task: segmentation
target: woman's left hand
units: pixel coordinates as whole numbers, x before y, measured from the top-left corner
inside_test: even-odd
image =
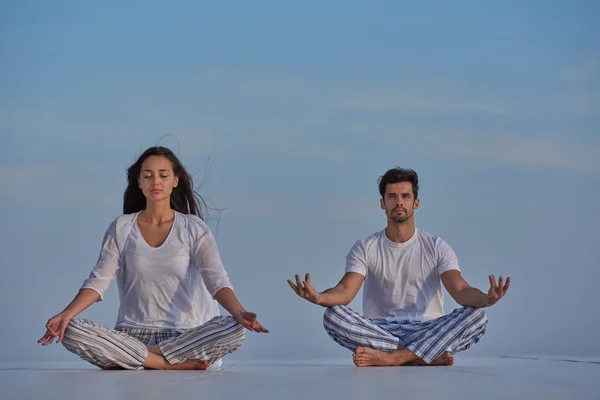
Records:
[[[258,332],[269,333],[269,330],[263,327],[260,323],[256,318],[257,315],[254,313],[246,311],[243,311],[234,316],[234,317],[239,323],[247,329],[254,332]]]

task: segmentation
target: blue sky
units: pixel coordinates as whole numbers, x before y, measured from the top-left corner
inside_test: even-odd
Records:
[[[599,355],[596,283],[600,278],[598,198],[600,191],[600,91],[599,2],[509,1],[494,5],[477,2],[304,1],[206,2],[97,2],[93,3],[24,1],[0,4],[0,173],[2,222],[0,299],[5,307],[5,323],[21,330],[4,329],[0,337],[12,345],[0,351],[1,359],[70,360],[74,357],[58,346],[43,350],[35,345],[46,320],[69,302],[95,263],[105,229],[120,212],[126,169],[145,148],[159,143],[174,149],[202,185],[201,192],[219,212],[211,220],[226,267],[242,301],[273,332],[268,336],[251,335],[237,358],[350,356],[329,339],[321,327],[322,309],[297,299],[285,283],[295,273],[311,272],[318,290],[333,286],[343,274],[345,255],[355,241],[383,228],[386,220],[379,207],[376,179],[393,165],[414,168],[421,176],[421,203],[416,225],[445,239],[455,250],[469,283],[486,290],[487,274],[511,275],[514,284],[505,300],[487,311],[491,321],[486,335],[471,354],[552,354]],[[112,326],[118,304],[114,286],[104,302],[89,309],[84,315]],[[360,310],[360,296],[351,305]],[[448,299],[447,312],[455,305]]]

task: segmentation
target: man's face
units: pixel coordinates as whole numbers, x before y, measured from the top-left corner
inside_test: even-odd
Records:
[[[385,193],[383,199],[380,200],[382,209],[384,210],[389,219],[396,223],[403,223],[410,219],[419,205],[419,200],[414,198],[412,184],[409,182],[398,182],[400,183],[387,184]]]

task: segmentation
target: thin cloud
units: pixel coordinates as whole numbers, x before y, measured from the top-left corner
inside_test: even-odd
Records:
[[[600,146],[596,144],[580,144],[574,145],[566,140],[539,138],[529,138],[521,136],[511,136],[507,135],[502,137],[482,138],[473,137],[448,140],[437,140],[431,150],[436,155],[470,160],[480,162],[497,163],[511,165],[533,166],[546,168],[563,169],[579,172],[596,174],[600,172]]]
[[[559,73],[559,76],[566,82],[579,84],[588,82],[595,77],[600,77],[600,57],[595,57],[582,62],[575,64]]]

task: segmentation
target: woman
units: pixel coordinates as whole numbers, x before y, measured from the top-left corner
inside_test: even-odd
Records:
[[[98,262],[74,299],[63,311],[48,320],[46,333],[38,342],[45,346],[50,344],[58,337],[57,341],[86,361],[105,369],[207,369],[209,365],[219,365],[223,356],[240,348],[245,338],[244,328],[255,332],[269,332],[256,319],[256,314],[246,311],[236,297],[221,261],[213,235],[201,218],[200,204],[193,190],[191,177],[177,158],[168,148],[152,147],[145,151],[128,170],[128,186],[124,195],[123,215],[116,219],[107,230]],[[115,329],[110,329],[88,320],[73,318],[101,298],[116,274],[120,299],[119,313]],[[218,303],[232,315],[219,316]]]

